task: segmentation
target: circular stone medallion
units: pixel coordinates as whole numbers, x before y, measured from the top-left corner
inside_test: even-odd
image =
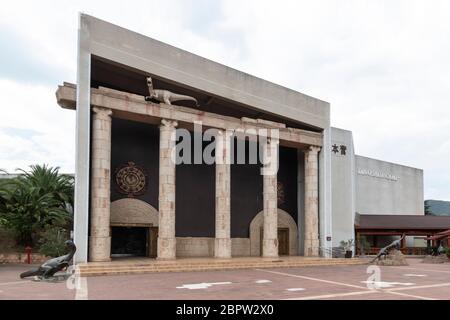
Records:
[[[120,167],[116,170],[116,175],[115,180],[120,192],[126,194],[130,197],[132,197],[136,195],[140,195],[144,193],[146,188],[146,175],[144,171],[141,167],[135,165],[135,163],[130,161],[127,164]]]

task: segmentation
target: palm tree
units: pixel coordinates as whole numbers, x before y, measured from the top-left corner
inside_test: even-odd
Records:
[[[59,168],[54,168],[46,166],[34,165],[29,172],[19,169],[24,174],[16,178],[6,181],[0,187],[0,223],[5,226],[15,231],[17,242],[24,245],[32,245],[36,236],[50,226],[66,226],[72,221],[69,208],[73,205],[73,191],[74,187],[73,178],[67,175],[63,175],[58,172]]]
[[[52,168],[45,164],[43,165],[30,165],[31,170],[27,172],[21,169],[16,169],[24,174],[17,179],[27,180],[31,185],[39,190],[39,194],[51,194],[53,198],[59,201],[63,204],[73,206],[74,192],[74,179],[72,176],[59,173],[59,167]]]

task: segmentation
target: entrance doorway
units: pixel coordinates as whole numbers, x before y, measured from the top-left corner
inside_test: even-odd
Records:
[[[112,227],[111,251],[111,255],[116,257],[125,256],[147,256],[148,236],[149,228],[141,227],[121,227]]]
[[[155,258],[157,257],[157,247],[158,231],[158,227],[150,227],[148,230],[148,253],[148,257]]]
[[[289,255],[289,228],[278,228],[277,234],[278,242],[278,253],[280,256],[283,255]],[[264,230],[265,229],[261,228],[260,235],[260,243],[262,244],[263,242],[263,234]],[[262,245],[260,247],[260,254],[262,257]]]
[[[289,255],[289,229],[287,228],[278,228],[278,253],[280,256],[283,255]]]

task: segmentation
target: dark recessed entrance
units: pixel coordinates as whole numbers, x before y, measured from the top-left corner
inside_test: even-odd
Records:
[[[111,254],[117,256],[147,256],[148,249],[147,251],[148,236],[149,228],[143,227],[112,227]]]

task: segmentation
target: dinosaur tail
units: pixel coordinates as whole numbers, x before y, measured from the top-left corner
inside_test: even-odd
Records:
[[[177,95],[173,95],[173,98],[172,96],[171,101],[182,101],[182,100],[186,101],[186,100],[195,102],[196,106],[198,106],[199,105],[197,99],[196,99],[193,97],[185,95],[175,94]]]
[[[21,279],[32,276],[36,276],[40,274],[39,269],[37,268],[33,268],[35,269],[32,269],[28,271],[21,273],[20,276]]]

